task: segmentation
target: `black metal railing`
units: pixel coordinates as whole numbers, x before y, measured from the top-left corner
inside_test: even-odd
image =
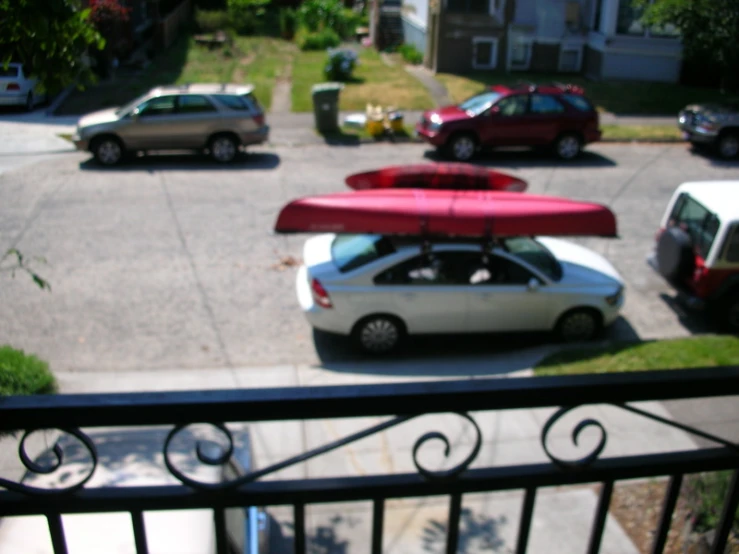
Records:
[[[443,495],[450,497],[446,553],[456,553],[463,496],[469,493],[520,489],[525,491],[515,552],[526,552],[538,488],[587,483],[602,483],[587,550],[591,554],[599,551],[614,482],[627,479],[666,476],[670,478],[653,544],[653,552],[663,551],[684,474],[731,469],[734,473],[711,551],[723,553],[739,502],[739,444],[649,412],[627,403],[651,400],[670,400],[739,395],[739,366],[719,368],[559,377],[464,380],[395,384],[155,393],[11,397],[0,399],[0,433],[16,432],[19,456],[28,476],[25,480],[0,479],[0,517],[16,515],[46,515],[55,553],[67,552],[61,514],[100,512],[130,512],[138,552],[147,552],[143,511],[208,508],[214,511],[217,552],[228,552],[224,510],[246,506],[293,506],[295,532],[294,551],[302,554],[306,549],[305,507],[317,503],[364,500],[373,502],[371,552],[381,553],[386,499]],[[408,448],[417,471],[413,473],[286,480],[260,479],[429,413],[451,413],[461,417],[474,432],[470,453],[453,467],[440,470],[425,467],[418,454],[429,441],[440,440],[448,455],[451,441],[445,434],[430,429]],[[268,466],[230,473],[225,480],[201,480],[184,470],[171,454],[172,443],[194,423],[209,424],[222,439],[217,452],[198,441],[191,458],[203,466],[224,467],[231,462],[235,451],[231,422],[260,422],[362,417],[389,416],[385,421],[361,431]],[[609,430],[593,417],[581,420],[571,432],[574,444],[585,428],[596,430],[599,436],[594,449],[578,459],[563,459],[552,452],[547,443],[553,427],[578,406],[607,404],[712,442],[713,448],[618,457],[602,457]],[[162,435],[161,452],[167,471],[181,484],[156,486],[86,487],[98,464],[98,448],[91,428],[168,426]],[[540,442],[550,462],[500,467],[471,468],[482,445],[482,430],[470,412],[549,407],[559,407],[541,428]],[[64,471],[66,447],[58,442],[43,464],[27,453],[28,436],[41,429],[56,429],[88,454],[88,467],[77,480],[48,490],[28,477]]]

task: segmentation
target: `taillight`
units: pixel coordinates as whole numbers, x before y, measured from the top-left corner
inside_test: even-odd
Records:
[[[324,308],[332,308],[333,306],[329,296],[327,292],[322,285],[318,280],[314,278],[311,283],[311,288],[313,297],[316,303],[320,306]]]
[[[265,122],[265,117],[263,113],[262,114],[256,115],[254,116],[254,120],[259,126],[263,126]]]
[[[20,90],[20,85],[17,83],[9,83],[6,88],[6,90],[13,90],[15,91]]]

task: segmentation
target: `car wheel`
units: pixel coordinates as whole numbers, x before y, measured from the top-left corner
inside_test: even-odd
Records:
[[[453,136],[449,141],[447,145],[447,150],[449,154],[454,160],[463,162],[468,161],[474,157],[477,149],[477,143],[474,137],[469,134],[459,134]]]
[[[92,151],[96,160],[101,164],[107,166],[112,166],[118,164],[124,156],[124,149],[120,140],[112,136],[107,136],[95,140],[92,147]]]
[[[739,134],[733,133],[724,133],[719,137],[717,145],[719,154],[722,158],[729,159],[733,159],[739,155]]]
[[[565,342],[574,342],[591,340],[599,333],[601,324],[599,317],[595,311],[590,309],[575,309],[561,316],[556,326],[555,331],[558,338]]]
[[[209,149],[211,157],[218,163],[228,163],[234,160],[238,152],[238,141],[232,136],[223,134],[225,135],[218,135],[212,138],[209,143]]]
[[[26,111],[32,111],[35,103],[34,100],[33,92],[29,91],[28,95],[27,95],[25,107]]]
[[[581,153],[582,146],[580,138],[576,135],[571,133],[567,133],[557,138],[554,144],[555,155],[563,160],[571,160],[577,157]]]
[[[671,226],[664,230],[659,237],[657,244],[656,256],[659,273],[665,277],[668,281],[678,281],[681,277],[690,275],[694,268],[695,259],[694,257],[691,237],[686,231],[679,227],[675,226]]]
[[[401,341],[405,332],[403,324],[398,319],[391,316],[381,315],[377,315],[368,317],[360,321],[356,326],[353,333],[354,340],[360,348],[366,352],[373,354],[384,354],[392,351],[397,348]]]
[[[720,316],[720,323],[723,330],[736,334],[739,333],[739,292],[738,292],[721,301],[720,302],[721,311]]]

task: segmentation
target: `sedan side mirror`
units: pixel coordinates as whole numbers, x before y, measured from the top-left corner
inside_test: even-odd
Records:
[[[531,292],[535,292],[536,290],[537,292],[540,287],[540,283],[537,279],[532,277],[529,281],[527,285],[527,290]]]

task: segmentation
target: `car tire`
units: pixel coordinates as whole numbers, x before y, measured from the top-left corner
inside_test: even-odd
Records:
[[[718,304],[718,309],[719,323],[721,330],[735,334],[739,334],[739,290],[721,299]]]
[[[576,133],[566,133],[559,136],[555,141],[553,145],[554,153],[559,159],[568,161],[574,159],[579,156],[582,150],[582,140]]]
[[[97,162],[102,165],[107,166],[113,166],[119,164],[125,155],[125,151],[122,142],[116,136],[103,136],[95,139],[92,143],[91,150]]]
[[[471,160],[475,155],[478,145],[475,136],[469,133],[459,133],[452,136],[447,143],[446,148],[448,156],[456,161],[463,162]]]
[[[401,343],[405,335],[405,327],[401,320],[393,316],[380,314],[366,317],[359,321],[355,326],[352,333],[352,337],[356,345],[364,352],[375,355],[380,355],[387,354],[397,349]]]
[[[661,233],[657,242],[656,253],[657,266],[660,274],[664,276],[668,281],[677,282],[683,277],[691,275],[694,269],[695,259],[693,251],[692,239],[686,231],[677,226],[670,226]]]
[[[725,159],[733,159],[739,156],[739,133],[731,132],[725,132],[719,136],[716,146],[717,146],[718,154]]]
[[[217,162],[222,164],[231,163],[236,157],[238,153],[239,142],[233,135],[227,134],[220,134],[212,137],[207,145],[212,159]]]
[[[574,342],[587,341],[596,337],[601,329],[601,318],[596,310],[587,308],[579,308],[568,311],[560,317],[555,327],[555,333],[558,339],[563,342]]]

